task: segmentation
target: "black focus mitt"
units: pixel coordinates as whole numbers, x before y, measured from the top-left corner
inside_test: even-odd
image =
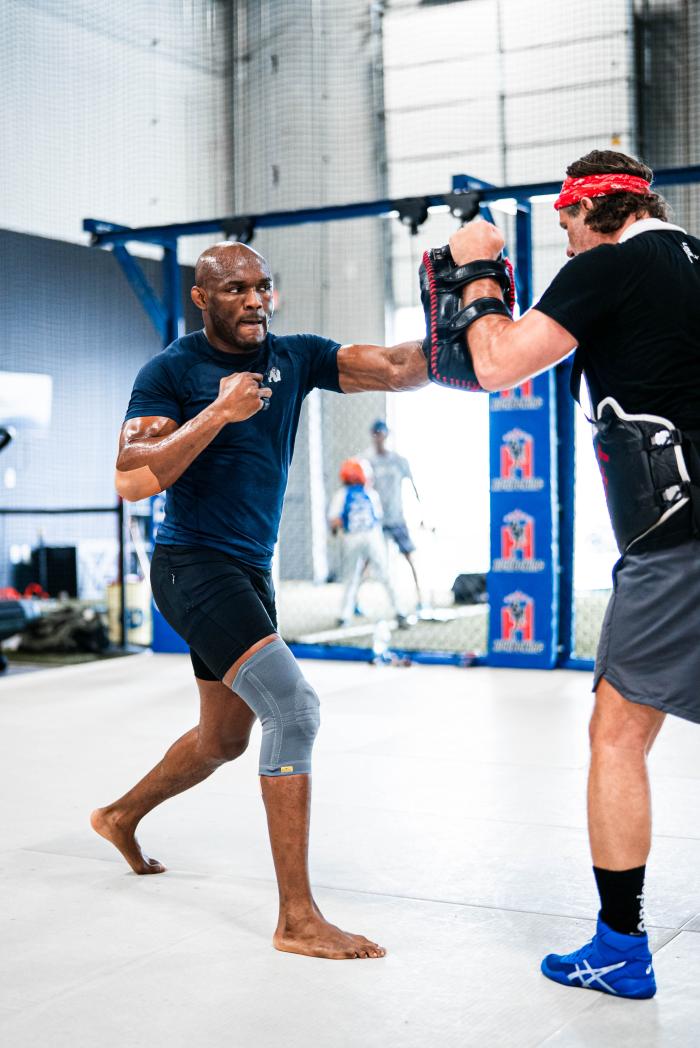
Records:
[[[427,360],[429,378],[437,384],[469,391],[483,391],[475,372],[464,332],[474,320],[484,315],[495,313],[511,317],[515,300],[513,270],[509,259],[479,260],[460,266],[455,265],[448,245],[424,253],[419,275],[422,302],[426,319],[426,337],[422,346]],[[505,302],[495,298],[481,298],[462,309],[461,293],[464,286],[479,279],[495,279],[504,291]]]

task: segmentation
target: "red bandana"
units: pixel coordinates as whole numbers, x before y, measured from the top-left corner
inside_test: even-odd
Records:
[[[593,198],[625,191],[640,195],[644,195],[650,192],[651,183],[641,177],[624,174],[611,174],[587,175],[575,178],[568,177],[564,180],[560,194],[554,204],[554,208],[558,210],[576,204],[584,197]]]

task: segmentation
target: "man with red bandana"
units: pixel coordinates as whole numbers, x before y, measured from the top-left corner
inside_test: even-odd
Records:
[[[576,398],[582,374],[589,388],[596,449],[604,474],[608,505],[621,556],[614,569],[614,589],[602,629],[594,676],[595,705],[590,728],[591,756],[588,789],[588,820],[593,866],[601,903],[595,936],[584,947],[568,955],[549,954],[542,963],[543,974],[560,983],[632,998],[652,997],[656,987],[643,913],[645,869],[652,839],[647,757],[667,713],[700,723],[700,450],[700,241],[668,221],[666,203],[651,188],[652,171],[638,160],[614,151],[594,151],[570,166],[555,208],[568,239],[568,261],[533,309],[516,321],[494,312],[493,300],[502,298],[501,285],[491,278],[472,281],[461,292],[464,307],[478,303],[464,337],[478,383],[488,391],[507,389],[566,358],[575,348],[572,389]],[[474,222],[460,229],[449,242],[455,265],[497,258],[505,245],[500,232],[487,222]]]

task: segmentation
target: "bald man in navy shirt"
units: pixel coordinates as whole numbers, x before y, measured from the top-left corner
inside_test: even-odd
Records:
[[[280,896],[279,919],[272,943],[279,950],[332,959],[383,957],[385,949],[362,935],[345,932],[324,919],[313,898],[309,880],[310,748],[318,723],[318,700],[278,634],[270,568],[300,413],[305,396],[316,387],[340,393],[411,390],[427,384],[426,360],[419,340],[387,348],[360,344],[345,345],[311,334],[276,336],[267,331],[273,312],[273,280],[267,261],[249,246],[226,242],[206,250],[197,262],[192,299],[203,314],[204,329],[178,339],[140,369],[121,433],[117,470],[117,490],[125,500],[139,500],[166,490],[166,518],[159,531],[151,568],[152,589],[160,611],[188,643],[200,698],[200,723],[175,742],[153,770],[121,799],[92,813],[92,826],[119,849],[136,874],[162,873],[166,867],[143,852],[135,835],[137,824],[152,808],[208,777],[220,765],[244,752],[256,714],[262,720],[261,784]],[[296,758],[283,763],[284,732],[299,748]]]

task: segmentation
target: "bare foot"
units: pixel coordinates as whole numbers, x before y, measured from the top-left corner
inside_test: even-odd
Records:
[[[280,951],[328,959],[383,958],[387,952],[384,948],[362,936],[345,932],[325,920],[320,913],[315,912],[304,918],[282,917],[273,938],[273,946]]]
[[[166,867],[156,860],[148,857],[142,850],[133,831],[120,825],[119,817],[107,808],[99,808],[92,812],[90,819],[92,827],[97,833],[110,842],[118,849],[136,874],[153,874],[165,872]]]

